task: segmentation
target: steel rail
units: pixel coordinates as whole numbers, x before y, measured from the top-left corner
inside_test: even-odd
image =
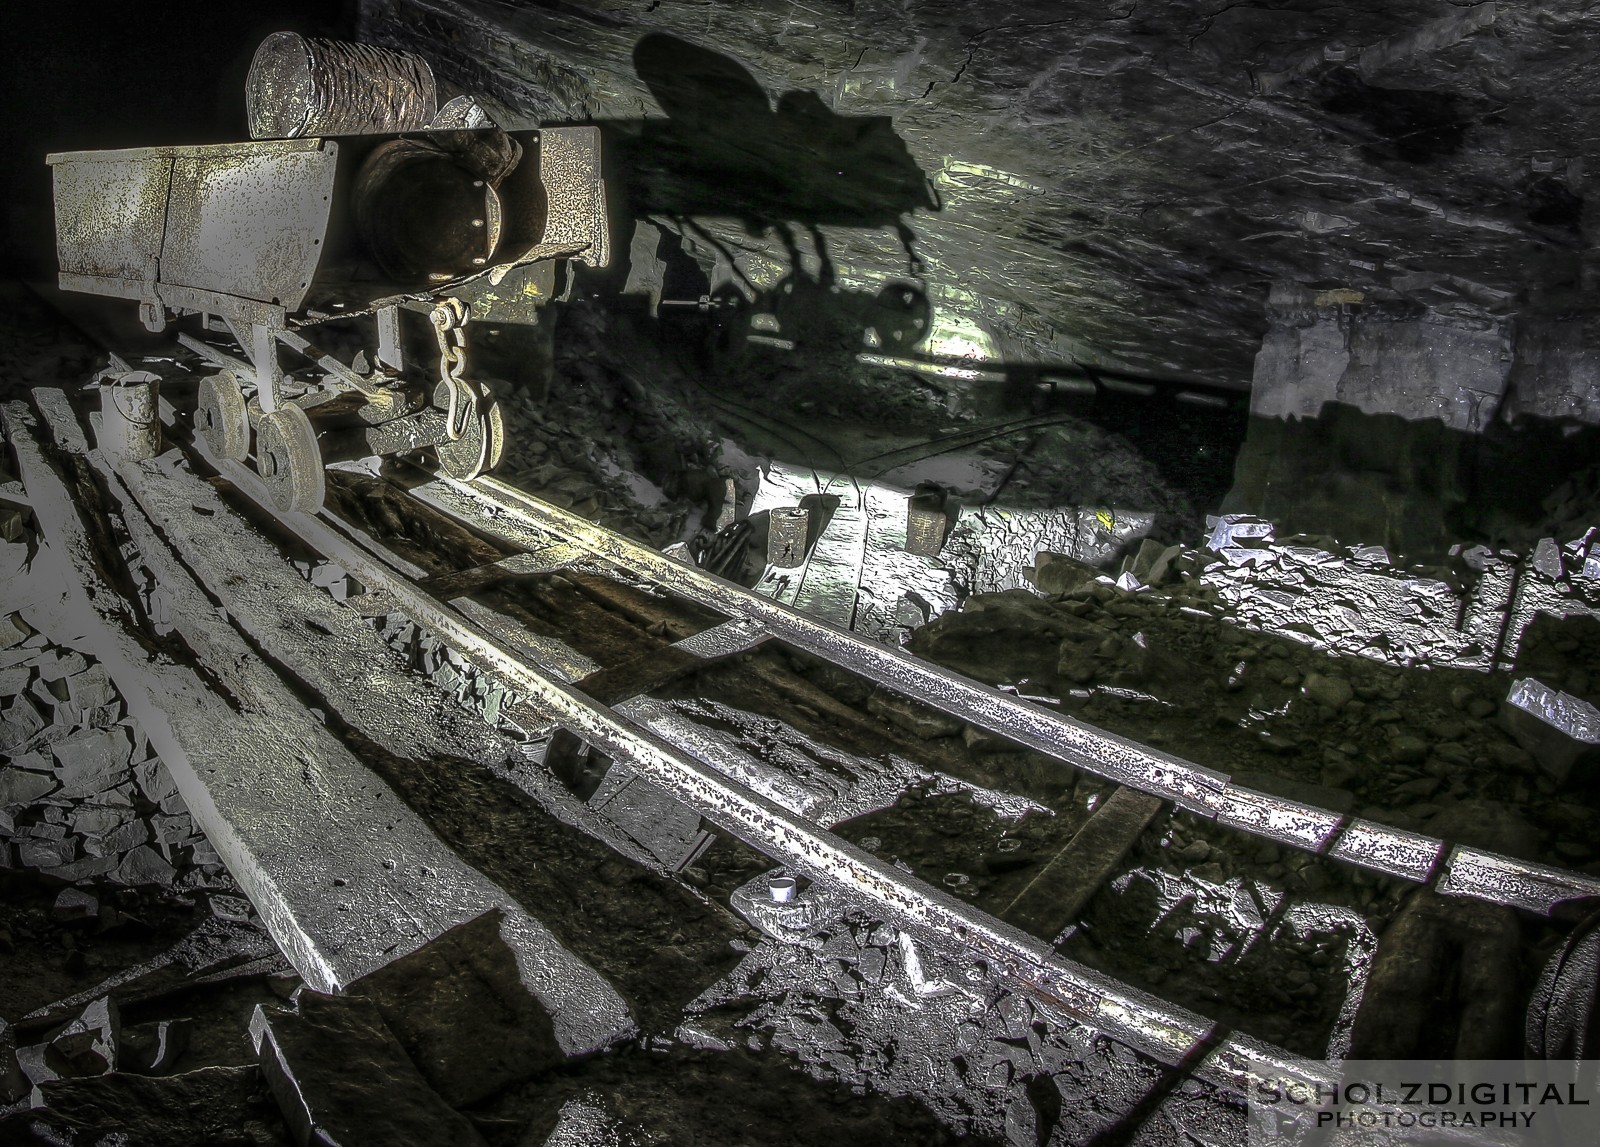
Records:
[[[1226,775],[1072,719],[801,612],[654,550],[486,475],[467,483],[441,477],[409,490],[415,499],[507,544],[526,549],[556,540],[579,546],[610,565],[718,612],[758,624],[775,638],[967,722],[1105,778],[1163,798],[1228,827],[1386,875],[1433,886],[1437,891],[1548,915],[1563,901],[1600,895],[1600,878],[1505,856],[1335,812],[1239,785]]]
[[[806,877],[853,891],[888,920],[966,951],[1025,990],[1079,1022],[1168,1065],[1182,1068],[1207,1081],[1238,1092],[1281,1083],[1331,1082],[1327,1067],[1242,1034],[1226,1033],[1214,1021],[1060,956],[1046,943],[971,906],[821,828],[733,780],[566,683],[533,667],[477,624],[417,586],[413,578],[396,570],[376,542],[357,537],[327,509],[316,517],[278,510],[255,471],[242,463],[216,458],[197,437],[192,448],[240,491],[312,549],[344,567],[368,588],[388,595],[399,611],[526,698],[528,707],[611,756],[639,769],[717,826]]]
[[[776,638],[968,722],[1114,781],[1161,797],[1211,819],[1226,809],[1227,776],[1049,711],[878,642],[867,639],[686,564],[488,477],[465,484],[442,479],[411,491],[412,496],[461,520],[464,502],[475,505],[505,541],[527,548],[530,537],[516,528],[522,526],[575,543],[610,564],[731,617],[742,617],[761,625]]]

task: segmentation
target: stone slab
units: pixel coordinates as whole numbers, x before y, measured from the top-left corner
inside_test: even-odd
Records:
[[[514,954],[501,936],[505,913],[495,910],[449,930],[420,949],[351,984],[349,993],[373,1004],[423,1076],[445,1100],[455,1107],[470,1105],[537,1074],[563,1059],[549,1016],[521,982]]]
[[[370,1001],[304,991],[297,997],[298,1012],[288,1013],[257,1006],[250,1027],[262,1070],[294,1138],[301,1146],[335,1144],[341,1147],[384,1147],[402,1143],[417,1147],[481,1147],[484,1141],[472,1124],[429,1087]]]

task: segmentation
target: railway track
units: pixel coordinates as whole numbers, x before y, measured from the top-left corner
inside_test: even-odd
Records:
[[[1328,1068],[1062,956],[1056,943],[1140,840],[1165,830],[1173,808],[1242,834],[1456,898],[1547,917],[1564,901],[1600,895],[1600,880],[1284,799],[812,618],[486,477],[461,483],[415,467],[387,483],[341,475],[319,515],[281,512],[250,465],[211,456],[168,405],[162,413],[194,470],[216,473],[222,496],[173,457],[116,466],[83,439],[78,416],[60,393],[39,392],[38,415],[13,402],[4,421],[37,511],[49,501],[53,474],[93,471],[135,545],[174,582],[193,581],[187,597],[219,606],[248,640],[243,647],[214,617],[180,616],[178,627],[213,679],[232,686],[251,655],[274,663],[371,740],[394,706],[373,698],[386,687],[337,669],[344,626],[373,630],[366,618],[400,618],[492,684],[492,723],[517,732],[514,775],[561,818],[599,835],[629,858],[679,880],[711,838],[691,832],[681,852],[653,845],[649,828],[621,831],[596,798],[641,777],[673,803],[831,895],[972,962],[999,983],[1158,1062],[1234,1094],[1286,1080],[1324,1081]],[[897,747],[929,774],[962,781],[960,763],[841,704],[794,669],[816,663],[909,711],[995,736],[1105,783],[1092,811],[1024,885],[987,911],[832,830],[847,801],[824,810],[768,760],[664,716],[660,698],[716,675],[749,678],[752,697],[788,695],[782,735],[811,744],[829,724],[844,729],[841,759]],[[286,636],[270,605],[247,601],[253,558],[224,545],[245,515],[308,558],[335,564],[362,589],[306,632]],[[556,958],[542,971],[548,1001],[570,1010],[566,1044],[575,1051],[604,1045],[628,1028],[602,983],[565,991],[560,977],[585,978]],[[310,981],[336,987],[360,971],[320,948],[286,892],[276,919],[265,871],[256,885],[269,925]],[[81,506],[51,527],[83,577],[108,588],[116,578]],[[465,566],[379,525],[385,505],[453,540]],[[553,950],[531,916],[522,925],[535,954]],[[127,627],[105,594],[97,606],[102,622]],[[205,807],[203,766],[191,781],[190,806]],[[405,728],[390,733],[389,750],[401,751]],[[55,502],[74,499],[56,477]],[[334,702],[345,689],[353,716]]]

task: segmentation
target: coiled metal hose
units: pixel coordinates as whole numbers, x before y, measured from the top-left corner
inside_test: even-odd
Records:
[[[263,41],[254,56],[246,84],[247,115],[252,139],[389,133],[422,129],[438,112],[438,86],[428,61],[414,54],[348,42],[305,38],[294,32],[277,32]]]

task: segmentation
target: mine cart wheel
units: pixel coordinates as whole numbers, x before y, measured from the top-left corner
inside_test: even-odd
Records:
[[[465,431],[458,440],[439,444],[436,448],[440,464],[448,476],[459,481],[469,481],[496,468],[504,455],[505,437],[503,412],[498,402],[489,400],[467,418]]]
[[[321,509],[325,499],[325,475],[315,431],[305,411],[296,405],[287,404],[260,419],[257,436],[257,468],[278,508],[287,512],[315,513]]]
[[[194,420],[195,430],[200,434],[210,452],[218,458],[233,461],[243,460],[248,454],[250,428],[245,399],[238,381],[231,372],[224,371],[201,380]]]
[[[930,331],[932,314],[931,305],[927,296],[920,288],[902,283],[893,283],[882,288],[869,308],[868,315],[870,324],[876,332],[882,349],[891,353],[909,350],[924,340]]]

